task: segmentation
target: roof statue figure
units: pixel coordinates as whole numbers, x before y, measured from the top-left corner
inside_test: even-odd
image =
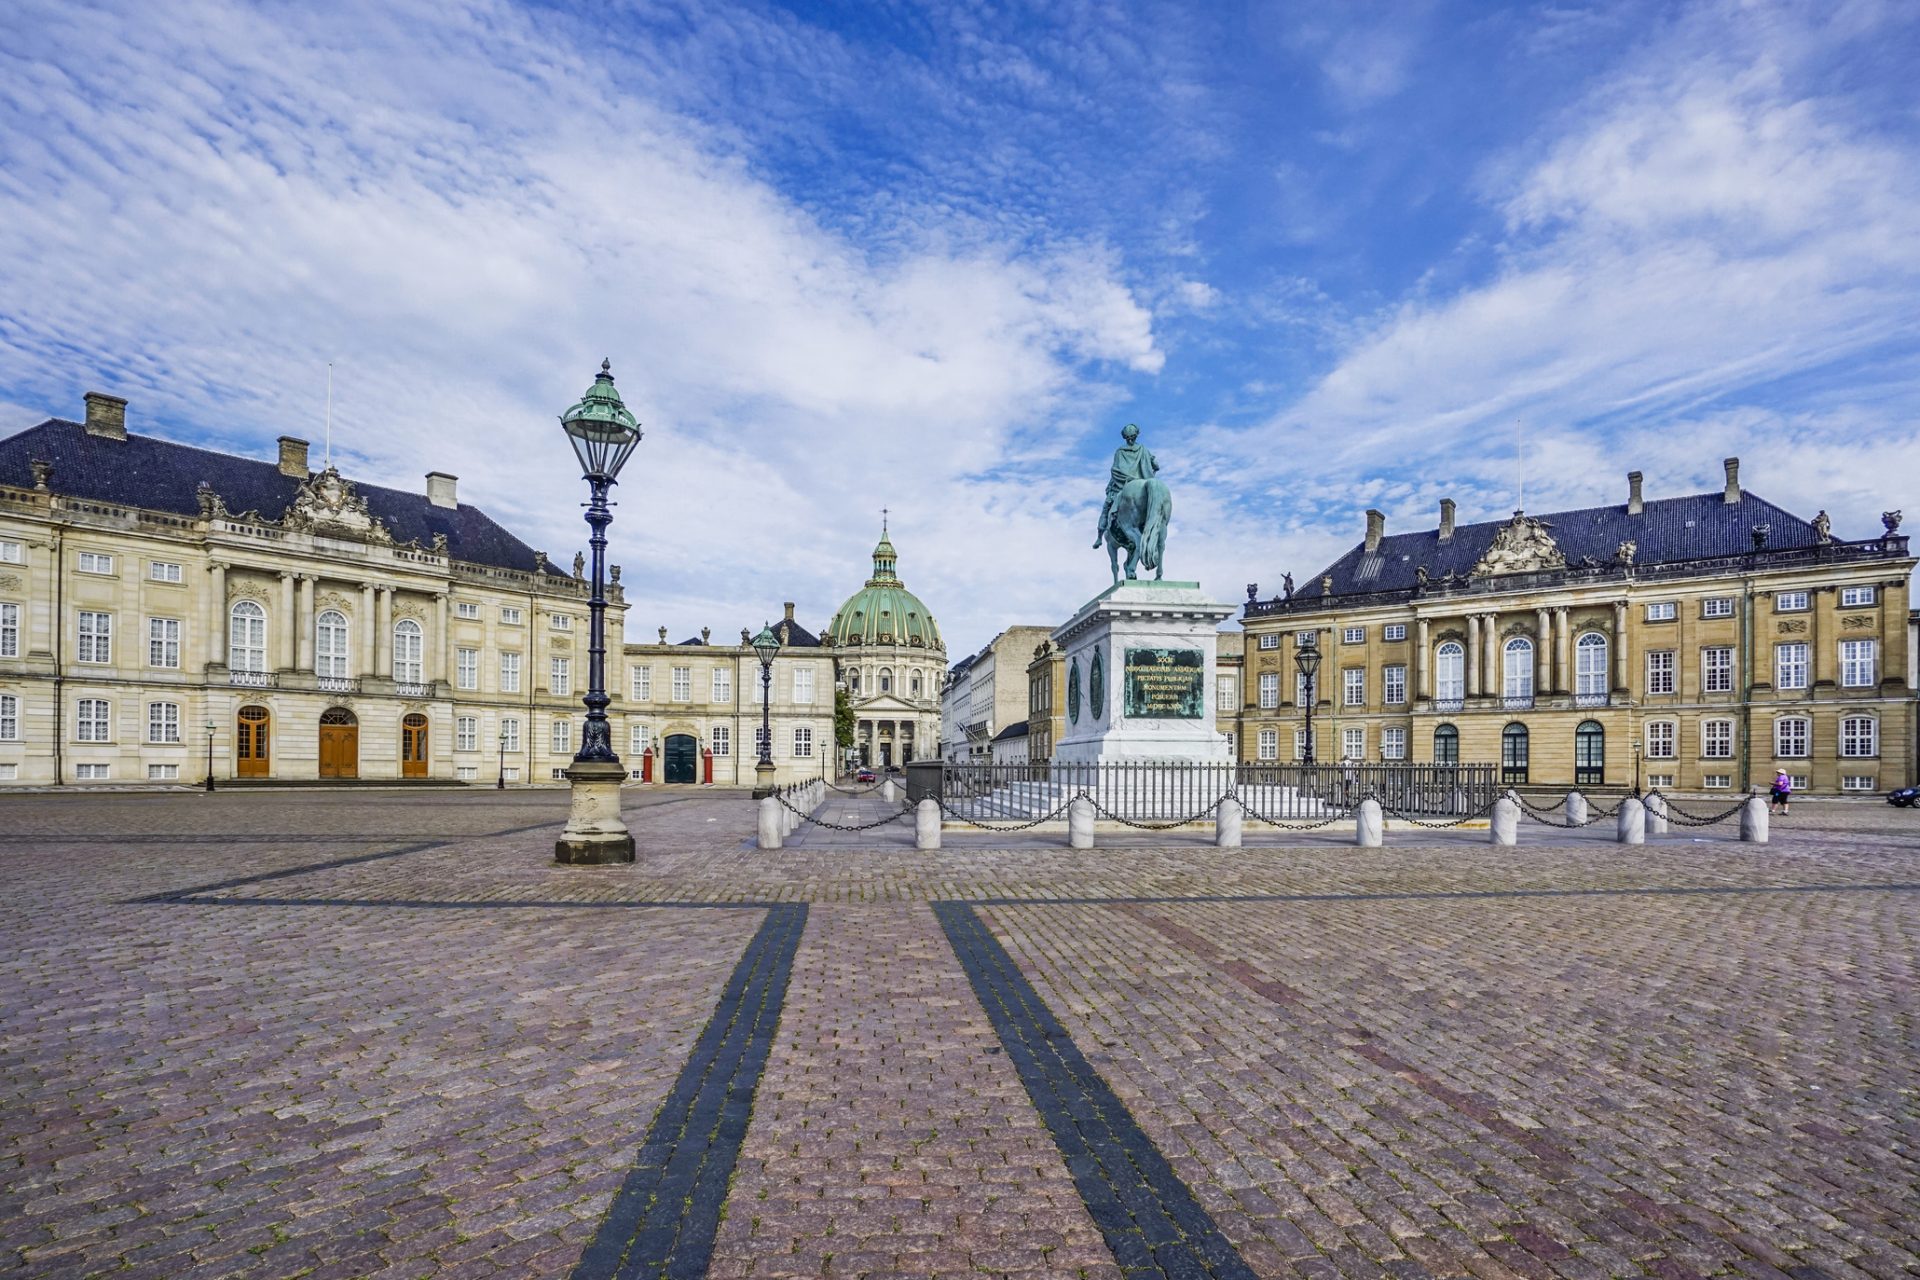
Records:
[[[1137,443],[1141,428],[1131,422],[1122,431],[1125,444],[1114,452],[1094,546],[1107,545],[1114,584],[1121,582],[1120,550],[1126,550],[1125,578],[1136,579],[1139,564],[1154,570],[1156,580],[1162,578],[1164,541],[1171,510],[1170,493],[1158,478],[1159,464],[1152,453]]]

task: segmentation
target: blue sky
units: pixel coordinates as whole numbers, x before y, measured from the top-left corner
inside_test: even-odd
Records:
[[[1381,506],[1392,530],[1431,526],[1442,495],[1479,520],[1514,508],[1523,447],[1529,510],[1623,501],[1627,470],[1645,470],[1650,497],[1718,486],[1720,458],[1739,453],[1748,486],[1807,514],[1827,507],[1841,536],[1868,537],[1920,476],[1920,97],[1912,89],[1920,10],[1899,3],[1743,4],[860,4],[158,3],[94,5],[23,0],[0,19],[0,431],[77,413],[88,388],[129,396],[132,427],[270,457],[276,434],[321,435],[327,361],[335,362],[335,450],[351,474],[413,488],[435,467],[562,563],[584,540],[557,415],[607,355],[648,433],[623,482],[614,535],[638,638],[755,624],[789,598],[815,627],[863,580],[881,505],[892,507],[902,573],[941,619],[956,657],[1011,622],[1057,622],[1105,583],[1105,556],[1089,549],[1107,453],[1125,421],[1141,423],[1176,497],[1168,570],[1237,600],[1245,582],[1307,577],[1360,535],[1364,508]]]

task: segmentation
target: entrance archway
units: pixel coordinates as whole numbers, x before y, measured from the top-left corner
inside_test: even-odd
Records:
[[[267,708],[250,704],[239,709],[236,718],[235,749],[235,774],[240,777],[267,777],[270,771],[270,713]]]
[[[401,728],[401,774],[403,778],[426,777],[428,772],[428,718],[422,713],[410,713],[403,717]]]
[[[664,738],[664,755],[663,782],[671,784],[692,784],[698,781],[699,752],[696,738],[688,734],[673,734]]]
[[[352,779],[358,777],[358,732],[357,719],[351,711],[336,707],[322,712],[319,725],[319,777],[323,779]]]

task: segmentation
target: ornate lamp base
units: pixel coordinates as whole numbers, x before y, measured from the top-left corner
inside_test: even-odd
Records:
[[[626,768],[618,762],[593,763],[576,761],[566,772],[571,785],[571,808],[568,823],[554,850],[557,863],[573,865],[597,865],[634,862],[635,841],[622,819],[620,788],[626,777]]]
[[[776,767],[771,762],[763,761],[755,766],[755,786],[752,794],[754,798],[761,798],[773,794],[776,789]]]

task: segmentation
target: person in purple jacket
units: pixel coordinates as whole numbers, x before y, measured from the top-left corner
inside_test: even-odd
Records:
[[[1783,771],[1778,771],[1772,784],[1770,812],[1786,813],[1790,812],[1789,804],[1792,787],[1791,778]]]

